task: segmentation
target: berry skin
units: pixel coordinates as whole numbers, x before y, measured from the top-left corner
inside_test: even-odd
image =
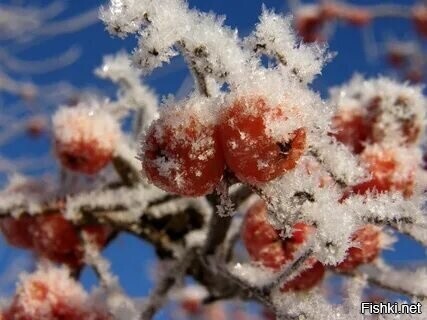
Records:
[[[373,177],[369,180],[356,185],[351,188],[352,193],[361,194],[365,194],[370,191],[375,191],[379,193],[395,190],[401,191],[405,197],[410,197],[413,192],[416,164],[413,164],[408,161],[404,163],[398,160],[396,153],[400,151],[389,148],[384,148],[377,145],[371,145],[360,155],[361,162],[365,164]]]
[[[348,272],[353,270],[362,264],[370,263],[376,258],[377,258],[381,250],[380,245],[380,229],[373,225],[366,225],[355,232],[352,237],[352,241],[357,244],[356,246],[350,247],[348,251],[345,259],[334,268],[337,270],[343,272]]]
[[[67,220],[59,213],[55,214],[37,216],[33,232],[33,240],[34,248],[38,255],[47,258],[52,261],[66,264],[73,268],[81,265],[83,256],[83,250],[77,229],[71,222]],[[87,226],[81,229],[87,232],[99,247],[103,247],[107,240],[109,233],[108,227],[103,226]]]
[[[222,114],[220,125],[221,141],[227,165],[239,179],[243,182],[251,184],[258,184],[267,182],[279,177],[296,166],[297,162],[305,151],[306,145],[306,130],[302,128],[295,129],[291,134],[280,139],[271,137],[267,132],[267,124],[270,120],[276,122],[286,121],[287,117],[284,113],[281,108],[269,108],[263,98],[254,98],[237,100]]]
[[[166,191],[185,196],[202,196],[212,192],[222,178],[225,165],[219,142],[217,128],[213,123],[207,123],[196,114],[182,108],[169,108],[160,118],[151,125],[145,138],[145,147],[142,159],[143,163],[143,168],[148,178],[153,184]]]
[[[308,290],[312,288],[318,284],[321,279],[323,279],[325,272],[325,267],[318,261],[312,258],[312,261],[308,261],[307,264],[311,264],[312,266],[304,270],[294,278],[287,282],[279,289],[283,292],[294,291],[303,291]]]
[[[365,147],[365,143],[369,140],[371,128],[369,123],[362,114],[355,112],[350,113],[347,111],[343,111],[333,117],[332,122],[332,127],[334,128],[334,132],[332,135],[340,142],[347,146],[353,153],[358,154],[362,152]]]
[[[47,269],[37,271],[33,274],[22,277],[16,293],[11,304],[5,311],[2,319],[7,320],[33,320],[37,319],[50,320],[107,320],[111,319],[109,315],[96,308],[90,303],[89,298],[80,285],[70,278],[68,272],[64,269]]]
[[[116,120],[108,113],[100,109],[95,109],[80,105],[72,108],[62,108],[53,116],[53,129],[55,140],[55,150],[58,158],[62,165],[70,170],[90,175],[95,174],[107,165],[111,161],[116,146],[119,140],[120,130]]]
[[[258,262],[265,267],[278,271],[288,262],[294,259],[294,254],[306,240],[308,234],[313,231],[313,228],[304,223],[299,222],[294,225],[291,237],[284,239],[280,237],[279,232],[270,225],[267,219],[267,211],[264,201],[257,201],[248,211],[244,223],[242,231],[242,238],[250,256],[253,260]],[[324,272],[324,266],[314,259],[310,259],[305,263],[310,266],[294,278],[283,285],[282,292],[291,291],[307,290],[315,286],[323,278]]]
[[[11,217],[7,217],[1,218],[0,223],[0,229],[7,241],[10,245],[25,249],[29,249],[33,247],[32,229],[34,221],[34,217],[24,214],[17,218]]]

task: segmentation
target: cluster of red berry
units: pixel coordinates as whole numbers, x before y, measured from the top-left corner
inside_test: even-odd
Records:
[[[10,305],[0,313],[0,320],[56,320],[60,319],[75,320],[112,320],[111,316],[100,308],[94,305],[81,286],[68,276],[65,270],[57,269],[50,269],[46,270],[39,270],[30,275],[26,275],[21,281],[13,298]]]
[[[272,107],[267,104],[266,99],[259,97],[237,99],[222,111],[218,121],[207,123],[190,113],[185,117],[180,118],[180,123],[171,123],[170,118],[174,119],[183,113],[180,109],[167,109],[167,116],[162,116],[152,124],[146,136],[144,153],[142,157],[144,170],[148,178],[152,183],[169,192],[187,196],[202,196],[212,191],[222,178],[225,166],[242,182],[250,184],[261,184],[279,177],[287,171],[293,169],[306,148],[306,129],[302,127],[295,130],[288,136],[281,139],[274,138],[268,133],[267,122],[269,118],[273,118],[286,121],[288,115],[282,107]]]
[[[419,164],[401,160],[398,156],[404,148],[409,155],[414,147],[416,148],[422,131],[420,119],[411,109],[408,101],[402,97],[396,99],[390,109],[390,102],[383,102],[380,96],[372,98],[370,102],[350,112],[345,109],[339,109],[332,122],[334,130],[333,136],[339,141],[347,146],[360,160],[367,168],[371,174],[372,178],[350,188],[347,193],[365,194],[371,192],[401,191],[405,197],[412,196],[416,169]]]
[[[280,232],[274,228],[268,221],[267,216],[267,211],[265,203],[260,200],[250,207],[247,213],[242,230],[242,237],[246,248],[251,258],[265,267],[275,271],[278,271],[295,258],[295,254],[307,240],[311,233],[315,231],[314,227],[302,222],[295,223],[293,227],[291,236],[285,239],[280,236]],[[379,234],[379,229],[373,226],[369,225],[356,231],[351,239],[355,245],[349,248],[346,258],[339,264],[333,268],[340,271],[350,271],[362,264],[371,262],[377,257],[380,251]],[[305,263],[304,270],[282,286],[281,291],[299,291],[311,289],[315,286],[323,279],[325,272],[325,267],[318,261],[314,258],[309,258]]]
[[[83,257],[84,253],[78,229],[59,212],[43,215],[32,216],[24,214],[17,218],[13,217],[5,217],[0,219],[0,229],[5,237],[9,244],[21,248],[33,250],[37,255],[58,263],[64,263],[73,268],[79,267],[83,262]],[[96,245],[101,248],[106,244],[108,237],[111,231],[108,227],[99,225],[86,225],[79,232],[85,232]]]

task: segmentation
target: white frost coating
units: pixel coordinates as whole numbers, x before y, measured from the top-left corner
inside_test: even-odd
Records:
[[[111,0],[107,7],[101,7],[100,12],[100,19],[106,24],[107,28],[110,33],[118,36],[124,38],[130,33],[134,33],[138,31],[145,19],[144,16],[144,11],[142,6],[137,6],[139,0]]]
[[[342,195],[342,191],[334,185],[319,187],[319,181],[322,176],[322,171],[314,172],[309,175],[303,160],[294,170],[275,181],[266,184],[262,190],[268,198],[268,216],[269,220],[276,229],[285,230],[298,221],[304,221],[310,224],[316,225],[316,231],[313,236],[313,248],[314,256],[324,264],[333,265],[337,264],[345,258],[346,252],[350,245],[350,241],[351,235],[361,223],[352,212],[338,202]]]
[[[96,143],[97,147],[106,152],[114,152],[120,138],[120,128],[115,118],[96,101],[91,101],[83,102],[74,107],[61,107],[55,114],[52,119],[54,135],[57,143],[63,146],[78,144],[83,142],[88,143]]]
[[[426,225],[426,216],[421,207],[422,207],[421,203],[422,199],[406,199],[398,192],[390,192],[388,193],[383,193],[378,195],[370,194],[363,196],[356,195],[346,199],[343,204],[355,217],[361,221],[374,221],[380,224],[382,223],[386,224],[388,223],[400,225],[413,224]]]
[[[85,254],[84,258],[86,263],[94,267],[99,275],[102,286],[103,287],[94,292],[95,296],[99,301],[103,301],[106,306],[115,319],[120,320],[136,320],[140,319],[140,313],[137,308],[135,302],[123,292],[117,277],[111,273],[109,261],[102,257],[97,246],[84,237],[84,250]]]
[[[367,178],[367,173],[363,167],[359,163],[358,159],[343,145],[338,143],[332,138],[323,134],[322,136],[317,136],[311,143],[315,149],[313,151],[326,169],[330,172],[334,174],[335,178],[339,179],[347,185],[355,184],[363,179]]]
[[[126,208],[124,212],[120,217],[123,221],[132,222],[137,221],[142,214],[150,202],[165,196],[165,192],[153,186],[148,187],[138,186],[132,189],[126,188],[122,188],[111,190],[98,190],[67,197],[66,205],[65,218],[72,220],[80,220],[80,209],[84,207],[86,209],[101,207],[106,209],[110,208],[113,209],[119,206],[123,206]],[[116,214],[114,218],[119,218]]]
[[[277,279],[278,273],[273,271],[270,269],[250,263],[238,263],[228,267],[229,272],[238,278],[246,282],[255,287],[262,287],[269,284],[273,282]]]
[[[305,44],[299,41],[292,27],[292,17],[279,15],[264,9],[254,32],[246,41],[247,46],[251,49],[255,50],[257,48],[269,55],[277,58],[281,60],[279,66],[286,72],[290,74],[294,74],[304,83],[308,83],[312,82],[315,76],[320,74],[324,64],[332,58],[332,55],[326,53],[326,46],[319,44]],[[265,45],[265,49],[261,48]]]
[[[235,75],[242,75],[245,62],[250,60],[250,56],[242,51],[238,43],[237,33],[223,26],[223,19],[210,14],[201,14],[194,10],[189,10],[187,4],[180,0],[166,0],[162,1],[144,0],[137,1],[121,0],[110,1],[110,6],[101,10],[101,18],[107,26],[108,30],[114,34],[125,35],[129,33],[139,33],[138,47],[134,54],[134,61],[148,72],[161,65],[177,54],[173,46],[177,44],[185,46],[184,50],[192,52],[203,44],[208,54],[206,58],[207,65],[216,67],[211,73],[220,77],[227,71]]]
[[[363,292],[367,285],[367,282],[365,278],[361,277],[355,277],[347,279],[345,286],[346,284],[346,296],[344,300],[344,306],[353,312],[357,312],[360,308],[361,304],[360,303],[361,297],[363,296]]]
[[[162,204],[153,206],[146,211],[146,213],[155,218],[161,218],[165,216],[177,213],[182,212],[189,208],[194,208],[197,212],[202,214],[207,221],[211,215],[213,211],[206,198],[202,197],[198,198],[183,198],[177,199],[173,201],[169,201]]]
[[[61,303],[66,303],[69,310],[76,310],[76,314],[82,314],[89,313],[94,310],[93,302],[84,290],[81,285],[71,278],[69,269],[62,267],[60,268],[48,264],[38,266],[38,268],[33,274],[21,274],[16,293],[19,297],[17,307],[23,310],[25,315],[35,319],[49,318],[54,314],[53,309],[57,309],[61,308]],[[43,292],[43,288],[45,288],[46,293],[43,299],[40,296],[40,291]],[[88,320],[90,316],[83,318]]]
[[[157,97],[151,89],[142,83],[141,79],[142,73],[140,70],[132,66],[131,61],[127,53],[123,52],[120,52],[114,55],[108,55],[104,57],[102,66],[95,70],[95,74],[99,77],[104,79],[108,79],[117,84],[121,87],[118,93],[118,100],[112,104],[112,108],[128,110],[135,110],[139,112],[137,124],[140,128],[135,128],[140,131],[144,131],[152,121],[158,117],[158,101]]]
[[[45,180],[36,180],[17,174],[16,174],[9,177],[8,183],[3,190],[0,191],[0,212],[9,213],[13,216],[19,216],[24,211],[29,214],[34,214],[40,211],[43,202],[47,201],[54,194],[56,186],[49,181]]]
[[[391,267],[379,261],[376,266],[370,265],[363,266],[363,271],[366,272],[367,276],[372,278],[378,281],[386,286],[388,285],[395,287],[400,288],[405,291],[411,292],[415,295],[423,296],[427,296],[427,267],[421,267],[411,270],[410,269],[404,270],[398,270]]]
[[[340,87],[330,89],[330,104],[337,106],[338,114],[343,116],[353,113],[357,113],[363,116],[375,114],[373,129],[373,136],[378,140],[394,145],[404,143],[406,138],[402,133],[402,126],[406,122],[410,123],[409,128],[419,130],[415,137],[414,144],[423,136],[426,123],[426,115],[427,101],[422,92],[422,87],[397,82],[384,77],[379,77],[375,79],[365,80],[359,75],[355,75],[350,82]]]
[[[171,298],[178,301],[184,301],[188,300],[199,301],[201,302],[204,298],[208,297],[208,293],[205,287],[198,285],[194,284],[196,285],[188,285],[184,287],[175,289],[171,291],[170,295],[170,299]]]

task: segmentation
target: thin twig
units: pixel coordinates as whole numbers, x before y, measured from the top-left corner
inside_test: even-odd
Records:
[[[148,302],[144,306],[143,310],[140,317],[140,320],[148,320],[152,319],[159,309],[161,309],[167,300],[168,293],[175,285],[180,278],[184,277],[188,268],[192,263],[195,257],[195,252],[191,249],[185,253],[171,265],[169,269],[160,280],[148,299]]]

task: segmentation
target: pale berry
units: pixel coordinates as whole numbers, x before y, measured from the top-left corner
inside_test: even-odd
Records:
[[[240,99],[233,102],[223,113],[220,122],[221,141],[224,152],[226,163],[232,172],[243,182],[254,184],[264,183],[279,177],[288,171],[293,169],[304,152],[306,148],[306,132],[305,128],[298,128],[289,134],[282,137],[273,137],[268,132],[268,122],[271,121],[277,122],[282,121],[285,127],[287,118],[294,111],[290,111],[288,115],[279,107],[270,108],[264,98],[252,98],[250,99]]]
[[[353,187],[356,192],[362,194],[367,185],[371,184],[374,188],[369,190],[371,191],[375,189],[379,192],[391,190],[397,190],[402,192],[404,196],[408,197],[412,195],[415,181],[415,172],[417,164],[406,161],[399,160],[397,153],[403,150],[382,147],[377,145],[373,145],[365,149],[360,158],[362,163],[364,163],[373,177],[370,181],[362,183],[362,188],[358,185]]]
[[[111,160],[120,136],[120,131],[119,126],[113,116],[104,110],[91,108],[80,105],[72,108],[62,108],[53,116],[53,130],[55,141],[55,150],[58,158],[62,165],[71,170],[87,174],[95,174],[107,165]]]
[[[151,182],[163,190],[185,196],[201,196],[212,192],[222,178],[225,165],[218,137],[217,127],[212,123],[203,119],[195,113],[191,113],[191,110],[184,110],[180,108],[170,108],[168,114],[164,113],[158,120],[153,123],[146,134],[142,159],[144,172]]]
[[[109,315],[92,305],[86,293],[80,285],[71,278],[67,270],[63,269],[50,268],[48,269],[41,269],[30,275],[26,275],[22,277],[14,297],[11,304],[3,313],[4,320],[33,320],[37,319],[50,320],[108,320],[112,318]]]
[[[379,228],[373,225],[369,224],[357,230],[352,236],[352,242],[356,244],[349,248],[345,259],[334,268],[342,272],[348,272],[353,270],[362,264],[370,263],[376,258],[377,258],[381,251],[380,241],[380,237],[381,233]]]

